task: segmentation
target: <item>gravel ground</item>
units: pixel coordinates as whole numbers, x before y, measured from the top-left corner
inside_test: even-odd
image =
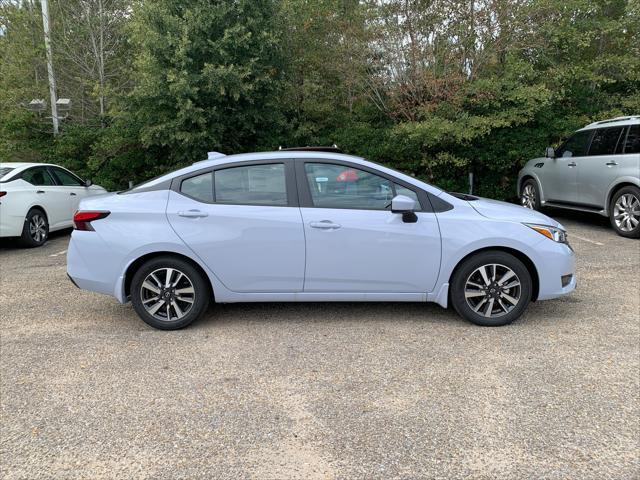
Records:
[[[479,328],[461,320],[452,312],[431,304],[257,304],[214,306],[203,320],[180,332],[154,331],[137,318],[130,305],[119,305],[114,299],[74,288],[65,277],[67,233],[56,235],[41,249],[21,251],[5,240],[0,245],[0,477],[7,479],[193,478],[314,479],[470,478],[475,479],[640,479],[640,242],[616,236],[605,219],[562,214],[556,217],[567,226],[578,257],[578,290],[566,298],[532,304],[523,318],[507,328]]]

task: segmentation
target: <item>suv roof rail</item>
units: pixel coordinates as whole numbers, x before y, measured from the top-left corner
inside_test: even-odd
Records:
[[[344,153],[337,147],[336,143],[331,146],[315,146],[297,147],[293,147],[285,148],[279,147],[278,151],[314,151],[318,152],[339,153]]]
[[[600,125],[621,121],[635,120],[636,119],[640,120],[640,115],[632,115],[628,116],[623,116],[605,120],[594,122],[588,125],[589,126]]]

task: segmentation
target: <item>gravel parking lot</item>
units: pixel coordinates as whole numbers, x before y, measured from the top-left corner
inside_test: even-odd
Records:
[[[0,245],[0,467],[4,479],[190,478],[319,479],[375,478],[632,479],[640,478],[640,242],[616,236],[604,218],[562,214],[555,217],[567,226],[578,257],[578,290],[567,298],[532,304],[522,320],[504,328],[478,328],[434,304],[251,304],[214,306],[205,319],[182,331],[156,332],[138,319],[130,305],[119,305],[114,299],[78,290],[65,277],[67,233],[55,235],[42,249],[21,250],[4,240]]]

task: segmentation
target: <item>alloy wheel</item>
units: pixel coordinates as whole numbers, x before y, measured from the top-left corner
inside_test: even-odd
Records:
[[[468,306],[476,313],[485,317],[494,318],[505,315],[513,310],[520,301],[522,290],[520,279],[514,271],[505,265],[497,264],[488,264],[479,267],[470,274],[465,283],[465,298]]]
[[[45,240],[47,234],[46,223],[44,218],[39,214],[33,214],[29,222],[29,233],[31,237],[35,242],[40,243]]]
[[[623,232],[630,232],[635,229],[640,222],[640,199],[631,193],[625,193],[618,198],[614,206],[614,210],[613,215],[616,226]]]
[[[154,271],[148,275],[142,283],[140,293],[142,304],[147,312],[157,320],[168,322],[182,319],[192,309],[195,299],[195,290],[192,281],[186,274],[175,268],[162,268]]]
[[[532,184],[528,184],[524,186],[523,191],[521,197],[521,205],[529,209],[535,209],[536,201],[536,193],[534,188]]]

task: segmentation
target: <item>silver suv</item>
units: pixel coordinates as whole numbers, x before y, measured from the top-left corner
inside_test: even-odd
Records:
[[[547,148],[545,157],[530,160],[519,173],[517,187],[521,204],[528,208],[538,210],[545,206],[597,213],[609,217],[612,225],[618,234],[631,238],[640,238],[640,116],[628,116],[592,123],[574,133],[557,149]]]

